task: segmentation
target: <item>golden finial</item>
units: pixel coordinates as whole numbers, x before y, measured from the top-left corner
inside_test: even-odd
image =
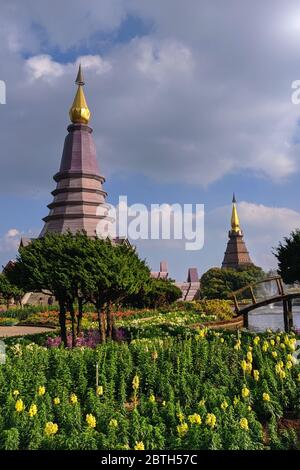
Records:
[[[78,88],[72,105],[69,112],[70,118],[73,123],[77,123],[88,124],[90,117],[90,111],[87,105],[83,89],[84,83],[83,72],[82,74],[81,63],[79,66],[78,72],[75,83],[78,85]]]
[[[232,203],[233,204],[232,208],[231,225],[232,231],[237,233],[241,232],[239,219],[236,206],[236,201],[235,194],[233,194],[233,198]]]

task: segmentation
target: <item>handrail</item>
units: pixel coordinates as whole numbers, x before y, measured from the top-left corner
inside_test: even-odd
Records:
[[[234,297],[247,290],[249,290],[253,292],[253,288],[260,284],[266,283],[269,282],[276,281],[277,286],[279,294],[283,294],[284,292],[282,281],[282,278],[279,276],[272,276],[274,277],[267,278],[263,280],[257,282],[253,284],[250,284],[235,291],[229,294],[229,297]]]

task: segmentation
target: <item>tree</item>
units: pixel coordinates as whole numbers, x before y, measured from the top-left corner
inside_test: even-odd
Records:
[[[112,309],[112,304],[117,304],[124,303],[128,297],[137,293],[146,285],[150,277],[150,270],[146,265],[144,260],[140,260],[133,248],[125,244],[115,245],[108,240],[95,239],[91,251],[86,259],[86,268],[90,274],[90,282],[85,284],[84,289],[85,296],[95,305],[98,314],[98,318],[101,341],[105,341],[106,337],[111,338],[114,330],[114,315]]]
[[[72,323],[72,343],[74,347],[76,341],[75,318],[74,304],[77,299],[82,309],[82,299],[81,294],[82,288],[82,284],[89,273],[84,271],[84,261],[86,253],[86,247],[89,241],[88,237],[83,233],[79,233],[73,236],[70,232],[62,235],[56,234],[47,234],[45,237],[34,240],[28,246],[20,248],[16,263],[8,269],[6,274],[11,282],[27,291],[33,291],[40,292],[46,290],[56,297],[59,304],[59,318],[62,342],[67,346],[66,312],[69,311]]]
[[[156,279],[150,278],[148,283],[142,287],[142,288],[136,295],[130,296],[127,300],[127,305],[132,307],[143,308],[156,308],[169,305],[181,298],[182,294],[181,290],[174,284],[174,281],[167,279]]]
[[[89,301],[95,304],[98,314],[99,329],[102,341],[112,337],[114,328],[114,318],[111,305],[124,302],[127,297],[136,293],[147,283],[150,277],[150,272],[144,261],[140,260],[134,249],[124,244],[116,245],[107,240],[89,238],[85,233],[80,232],[75,235],[69,232],[63,235],[57,234],[47,234],[44,238],[37,239],[27,246],[20,249],[16,263],[8,270],[7,274],[11,282],[29,291],[47,291],[56,297],[59,304],[59,317],[62,342],[67,346],[66,313],[70,313],[72,324],[72,346],[76,345],[76,335],[80,333],[83,308],[84,303]],[[76,325],[75,305],[78,301],[77,330]]]
[[[298,229],[290,233],[290,237],[285,237],[283,243],[280,242],[277,248],[275,249],[274,254],[278,261],[278,273],[286,284],[300,283],[300,230]]]
[[[9,282],[9,280],[5,274],[6,273],[0,273],[0,296],[5,300],[7,307],[8,308],[9,308],[9,304],[11,299],[14,299],[16,302],[21,304],[21,300],[24,294],[23,290],[18,288],[14,285]]]
[[[238,270],[230,269],[212,268],[205,273],[201,278],[201,294],[202,298],[213,299],[228,299],[228,295],[232,292],[246,286],[262,280],[264,276],[263,270],[259,267],[255,266],[249,266]]]

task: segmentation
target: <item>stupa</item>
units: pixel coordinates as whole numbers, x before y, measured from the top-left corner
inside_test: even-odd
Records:
[[[229,238],[228,242],[222,265],[222,269],[232,268],[237,270],[241,268],[253,265],[251,260],[243,238],[243,232],[240,227],[240,223],[236,205],[236,199],[234,194],[233,196],[232,205],[231,228],[228,234]]]
[[[96,155],[96,150],[92,134],[92,128],[88,125],[91,114],[83,91],[84,81],[82,69],[80,64],[76,80],[77,91],[72,105],[69,112],[71,123],[67,128],[68,134],[65,139],[62,157],[59,171],[53,177],[57,185],[52,193],[54,199],[48,206],[50,212],[43,220],[45,224],[39,236],[43,237],[48,232],[63,233],[69,230],[73,233],[84,230],[89,237],[101,236],[103,231],[107,229],[106,222],[110,222],[106,200],[107,193],[103,190],[104,176],[100,175]]]

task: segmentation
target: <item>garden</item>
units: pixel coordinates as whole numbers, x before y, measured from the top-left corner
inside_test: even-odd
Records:
[[[176,337],[156,338],[141,337],[130,341],[110,341],[92,348],[82,346],[74,349],[40,346],[32,342],[13,341],[7,347],[7,361],[0,368],[0,449],[192,449],[299,449],[300,395],[300,368],[297,360],[296,339],[293,335],[269,332],[261,335],[215,331],[203,328]]]
[[[0,365],[0,450],[7,450],[222,450],[300,449],[300,374],[298,338],[295,333],[267,332],[258,334],[243,330],[224,329],[224,324],[236,321],[231,301],[226,299],[206,299],[190,302],[180,302],[180,292],[173,282],[151,279],[149,269],[130,247],[113,245],[109,242],[88,239],[84,234],[46,236],[21,249],[17,262],[1,275],[0,285],[8,300],[13,292],[48,291],[57,301],[50,306],[3,307],[0,313],[0,325],[50,325],[53,331],[31,336],[5,338],[6,362]]]

